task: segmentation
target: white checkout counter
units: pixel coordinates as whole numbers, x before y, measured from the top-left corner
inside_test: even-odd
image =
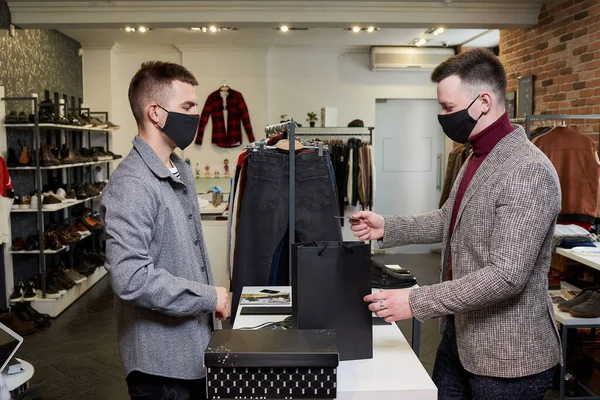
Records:
[[[437,389],[433,382],[396,324],[373,326],[373,359],[340,361],[337,373],[337,399],[348,400],[433,400],[437,399]],[[256,326],[266,322],[274,322],[284,320],[286,315],[241,315],[241,311],[244,305],[239,305],[233,329]],[[258,293],[266,287],[245,287],[243,293]],[[267,287],[271,289],[291,293],[291,287]],[[276,304],[270,307],[278,307]]]

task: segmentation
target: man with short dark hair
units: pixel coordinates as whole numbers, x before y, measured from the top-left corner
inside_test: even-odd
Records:
[[[203,353],[214,331],[229,314],[228,290],[215,286],[202,231],[199,207],[191,168],[172,152],[177,147],[183,149],[193,142],[199,122],[195,87],[198,83],[192,74],[180,65],[158,61],[144,63],[130,82],[129,101],[138,126],[138,134],[133,141],[133,149],[116,169],[104,190],[101,211],[106,227],[106,265],[116,297],[116,310],[120,351],[131,399],[206,399],[205,368],[203,364]]]
[[[438,66],[432,74],[432,81],[437,82],[438,100],[442,108],[438,119],[447,136],[458,143],[470,143],[473,152],[457,179],[448,200],[441,209],[417,216],[381,216],[367,210],[356,214],[360,221],[350,227],[361,240],[378,239],[381,247],[442,242],[442,283],[415,289],[387,290],[365,297],[370,309],[389,322],[415,317],[422,321],[438,317],[444,317],[445,326],[434,368],[433,379],[438,388],[440,399],[542,400],[551,382],[553,368],[561,359],[559,337],[555,324],[552,304],[547,289],[547,276],[551,259],[551,243],[556,219],[561,207],[560,184],[555,170],[549,160],[528,139],[522,127],[512,127],[505,109],[506,76],[502,64],[490,51],[479,49],[456,55]]]

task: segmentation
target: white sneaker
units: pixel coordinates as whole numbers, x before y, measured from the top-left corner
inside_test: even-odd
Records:
[[[60,197],[61,198],[66,198],[66,192],[63,188],[59,188],[56,193],[56,195]]]

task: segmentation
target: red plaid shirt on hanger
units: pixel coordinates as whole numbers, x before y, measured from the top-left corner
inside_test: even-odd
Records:
[[[196,144],[201,145],[203,140],[204,130],[209,119],[212,115],[212,143],[225,148],[236,147],[242,144],[241,122],[242,123],[250,142],[255,142],[247,106],[241,93],[230,88],[226,101],[226,108],[228,112],[227,125],[225,125],[224,114],[224,101],[219,90],[212,93],[208,96],[201,115],[198,131],[195,142]]]

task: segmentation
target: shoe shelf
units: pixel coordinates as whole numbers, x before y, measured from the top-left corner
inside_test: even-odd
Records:
[[[94,200],[99,198],[103,195],[91,197],[82,200],[78,200],[71,202],[64,202],[60,204],[54,205],[50,205],[42,208],[42,212],[53,212],[68,208],[85,202],[90,200]],[[39,210],[30,208],[28,209],[12,209],[10,213],[35,213]]]
[[[31,303],[32,307],[36,309],[39,312],[48,314],[54,318],[56,317],[105,276],[108,273],[104,267],[97,267],[94,273],[87,277],[87,280],[76,285],[71,289],[66,291],[68,292],[57,299],[43,298],[39,297]]]
[[[29,251],[27,250],[15,251],[11,250],[10,253],[19,255],[19,254],[23,255],[30,254],[39,254],[39,250],[33,250]],[[59,249],[55,250],[48,250],[48,249],[43,251],[44,254],[56,254],[61,252],[69,248],[68,246],[63,246]],[[93,234],[90,232],[80,232],[80,239],[72,243],[72,244],[81,242],[83,240],[91,236]]]
[[[115,158],[110,160],[102,160],[90,162],[83,163],[67,164],[63,164],[55,166],[44,167],[40,167],[41,170],[50,170],[70,168],[77,167],[90,166],[94,165],[110,163],[117,160]],[[36,170],[36,166],[25,166],[23,167],[8,167],[8,170]]]
[[[600,256],[598,255],[586,254],[578,253],[572,250],[556,247],[555,253],[588,266],[596,270],[600,270]]]
[[[41,128],[58,129],[76,131],[91,131],[107,133],[111,133],[118,128],[113,129],[103,128],[89,127],[85,127],[70,125],[66,125],[50,123],[40,123],[37,125]],[[7,128],[34,128],[36,125],[32,123],[25,123],[21,124],[3,124]]]
[[[10,253],[14,255],[20,255],[35,254],[39,254],[40,250],[34,250],[28,251],[30,250],[15,251],[11,250]],[[62,246],[60,249],[56,250],[43,250],[44,254],[56,254],[61,252],[68,248],[66,247],[68,246]]]

